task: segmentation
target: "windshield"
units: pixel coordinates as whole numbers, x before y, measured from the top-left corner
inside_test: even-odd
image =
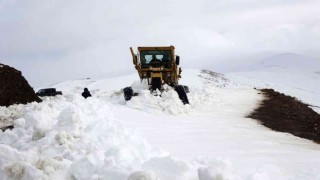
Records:
[[[145,51],[140,51],[140,57],[142,66],[143,65],[148,65],[153,63],[154,62],[169,63],[167,64],[171,63],[171,51],[169,50],[143,50]]]

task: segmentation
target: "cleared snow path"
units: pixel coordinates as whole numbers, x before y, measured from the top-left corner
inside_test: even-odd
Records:
[[[230,165],[233,172],[243,177],[248,177],[257,173],[261,173],[265,176],[271,179],[277,179],[279,174],[279,179],[292,177],[304,171],[312,171],[316,172],[317,166],[320,165],[320,159],[315,160],[314,157],[320,157],[320,146],[310,141],[296,137],[290,134],[274,132],[257,123],[256,120],[245,118],[247,112],[253,108],[259,98],[254,90],[215,89],[216,98],[219,98],[219,103],[214,103],[209,107],[204,108],[196,113],[176,116],[165,113],[156,115],[140,110],[128,109],[125,107],[119,107],[124,113],[117,115],[129,127],[135,127],[138,131],[144,134],[151,146],[161,148],[166,150],[174,156],[187,161],[193,161],[200,162],[204,159],[205,162],[209,161],[227,161]]]

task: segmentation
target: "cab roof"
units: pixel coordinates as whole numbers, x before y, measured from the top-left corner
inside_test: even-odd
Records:
[[[174,50],[175,49],[174,46],[154,46],[152,47],[138,47],[138,51],[145,50]]]

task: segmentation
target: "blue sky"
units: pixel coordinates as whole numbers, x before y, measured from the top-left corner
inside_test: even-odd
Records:
[[[233,0],[217,0],[213,1],[205,0],[192,1],[184,0],[155,0],[151,1],[143,0],[132,1],[86,0],[81,1],[71,0],[27,0],[23,1],[15,0],[0,0],[0,62],[13,66],[20,69],[33,87],[41,87],[65,80],[107,76],[113,72],[134,72],[129,47],[156,45],[175,45],[177,54],[181,55],[181,65],[185,68],[198,68],[211,67],[214,71],[217,64],[236,60],[238,64],[247,57],[255,54],[284,52],[304,54],[319,57],[320,41],[320,2],[316,0],[245,0],[241,1]]]

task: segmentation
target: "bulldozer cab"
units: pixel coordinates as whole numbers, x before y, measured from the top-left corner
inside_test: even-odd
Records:
[[[174,50],[174,46],[168,46],[166,47],[138,47],[138,51],[136,55],[131,47],[130,49],[132,54],[133,60],[134,65],[138,72],[140,79],[147,79],[149,85],[151,85],[152,89],[159,89],[163,84],[167,84],[173,86],[178,84],[178,80],[181,76],[181,69],[178,68],[179,62],[179,56],[176,56]]]
[[[159,67],[163,64],[164,68],[171,68],[172,61],[171,54],[172,54],[170,50],[144,50],[140,51],[140,58],[142,70],[144,68],[149,68],[149,66],[154,67]]]

